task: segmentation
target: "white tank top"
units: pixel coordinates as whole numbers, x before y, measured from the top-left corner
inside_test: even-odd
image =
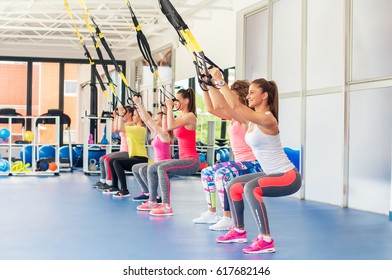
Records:
[[[267,174],[284,173],[296,167],[293,164],[288,158],[283,149],[280,139],[280,134],[274,135],[268,135],[262,132],[257,125],[254,124],[250,125],[248,130],[245,136],[245,140],[247,144],[251,147],[255,156],[263,170]],[[249,129],[252,129],[252,125],[253,125],[253,131],[250,133]]]

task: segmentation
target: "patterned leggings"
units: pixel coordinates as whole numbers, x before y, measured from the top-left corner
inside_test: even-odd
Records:
[[[218,163],[212,166],[204,168],[201,172],[201,178],[204,191],[206,198],[207,203],[209,208],[216,208],[216,192],[218,191],[219,200],[224,211],[230,211],[230,209],[225,188],[231,179],[246,174],[254,173],[262,171],[262,170],[257,160],[252,161],[238,162],[233,161]]]

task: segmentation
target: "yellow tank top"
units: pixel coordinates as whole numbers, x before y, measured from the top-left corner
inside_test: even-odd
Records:
[[[125,127],[126,131],[126,134],[128,146],[128,149],[129,157],[133,157],[137,156],[142,157],[148,157],[146,148],[145,143],[146,136],[147,132],[147,128],[140,126],[127,126]]]

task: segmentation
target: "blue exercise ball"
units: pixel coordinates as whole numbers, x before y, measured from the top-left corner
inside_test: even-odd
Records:
[[[230,149],[228,148],[224,148],[223,150],[225,154],[224,161],[226,162],[230,160]]]
[[[201,162],[206,162],[206,155],[203,153],[198,153],[200,161]]]
[[[0,128],[0,138],[3,139],[7,139],[10,135],[10,131],[6,128],[2,128],[1,130]]]
[[[296,150],[286,147],[283,148],[283,149],[287,156],[289,160],[293,163],[296,168],[300,171],[300,150]]]
[[[54,147],[50,145],[44,145],[39,148],[39,158],[55,158],[56,151]]]
[[[9,164],[8,160],[6,160],[2,158],[0,158],[0,172],[8,172],[9,170],[10,165]]]
[[[25,145],[27,146],[23,146],[20,153],[20,157],[21,159],[24,163],[25,164],[29,163],[31,166],[32,162],[32,152],[33,148],[32,145]]]
[[[60,159],[68,159],[70,158],[69,153],[69,146],[62,146],[59,150],[59,155]],[[71,152],[72,156],[72,162],[74,165],[77,161],[78,155],[77,153],[73,148]]]

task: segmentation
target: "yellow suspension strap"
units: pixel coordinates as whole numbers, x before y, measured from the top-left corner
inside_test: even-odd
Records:
[[[132,8],[131,4],[129,0],[125,0],[131,14],[132,19],[136,32],[137,39],[138,45],[143,57],[149,65],[150,70],[156,80],[160,83],[161,85],[162,81],[159,74],[159,70],[157,65],[154,60],[152,55],[150,46],[146,37],[143,32],[140,24]],[[172,99],[174,103],[178,101],[175,96],[164,87],[162,85],[159,90],[160,94],[160,100],[167,98]],[[164,104],[161,100],[160,104],[161,108]],[[178,110],[178,108],[174,110]]]
[[[92,68],[94,74],[97,79],[101,89],[105,96],[108,102],[114,110],[115,105],[111,102],[111,97],[105,86],[105,85],[96,67],[96,65],[84,41],[83,37],[78,28],[74,20],[73,15],[68,4],[67,0],[64,0],[64,4],[66,8],[70,18],[72,21],[75,31],[84,50],[86,56]]]
[[[134,101],[133,103],[132,97],[135,96],[141,97],[140,94],[131,88],[128,83],[125,76],[117,62],[104,36],[99,27],[96,23],[87,6],[84,0],[78,0],[79,4],[89,18],[93,24],[96,34],[114,66],[116,71],[120,76],[125,86],[129,93],[127,99],[128,104],[132,106],[135,106]]]
[[[211,86],[217,86],[210,81],[212,77],[207,70],[212,67],[218,68],[223,74],[223,70],[220,68],[206,56],[187,25],[169,0],[159,0],[160,8],[162,12],[167,18],[176,31],[179,36],[180,42],[187,48],[188,52],[193,53],[193,62],[195,66],[196,71],[199,84],[204,90],[203,83]],[[206,76],[206,80],[204,79]],[[200,72],[203,71],[204,73]]]

